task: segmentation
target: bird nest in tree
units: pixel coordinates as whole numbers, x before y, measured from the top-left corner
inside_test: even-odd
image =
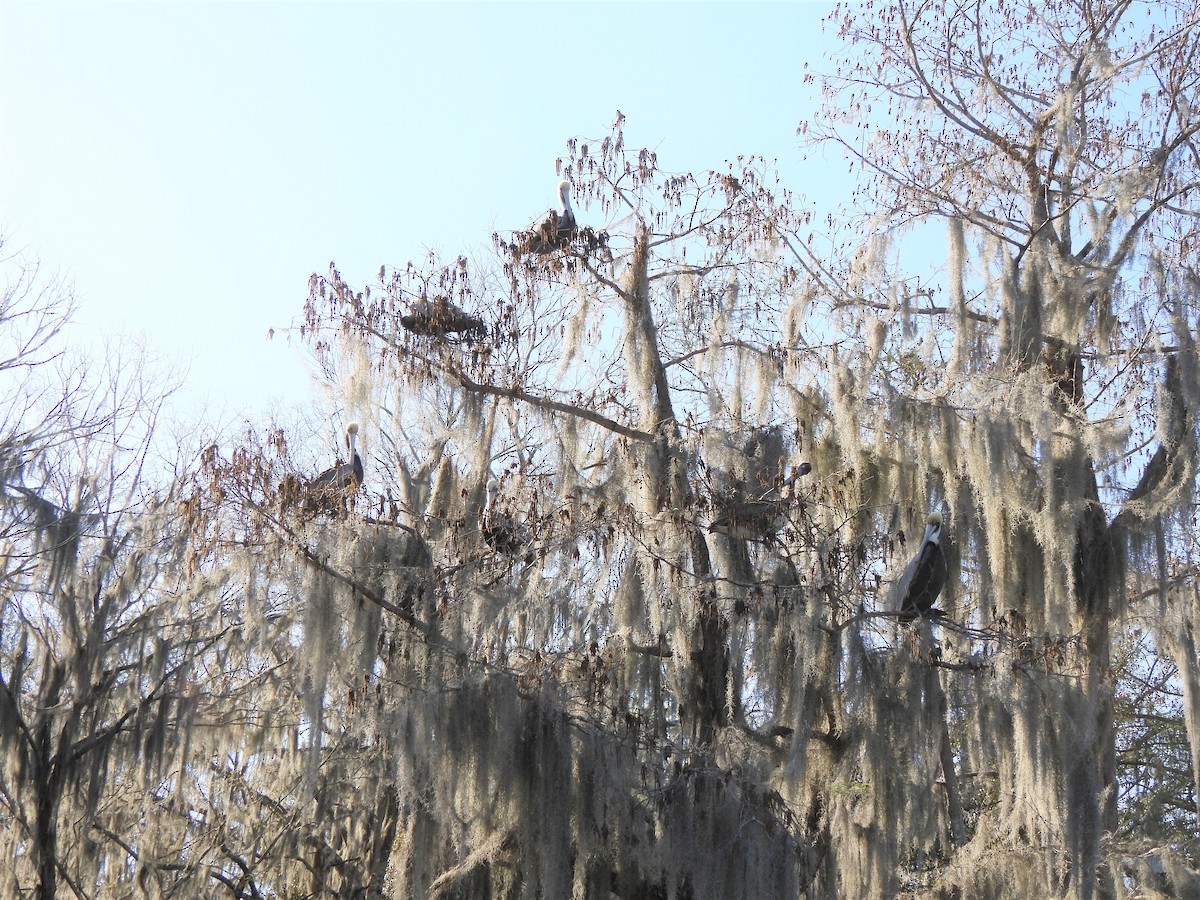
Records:
[[[443,297],[438,297],[432,300],[422,299],[410,305],[409,313],[400,317],[400,323],[407,331],[420,336],[447,339],[455,337],[471,340],[480,340],[486,335],[486,328],[482,319],[466,312]]]
[[[512,243],[500,241],[501,245],[515,260],[532,256],[546,256],[560,251],[586,258],[608,247],[608,234],[588,226],[578,227],[571,223],[561,223],[556,214],[552,213],[548,218],[529,231],[515,233]]]

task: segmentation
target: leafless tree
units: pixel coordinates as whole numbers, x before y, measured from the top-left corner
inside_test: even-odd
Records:
[[[946,500],[963,556],[963,610],[980,625],[1019,623],[1016,659],[986,693],[962,706],[979,733],[961,752],[969,769],[995,771],[997,804],[981,819],[960,864],[941,879],[969,896],[1011,896],[1014,863],[1033,894],[1089,897],[1122,891],[1118,862],[1104,856],[1119,813],[1113,701],[1113,644],[1134,615],[1152,619],[1156,649],[1174,658],[1195,763],[1197,657],[1188,640],[1194,626],[1196,411],[1200,398],[1195,341],[1197,316],[1193,251],[1200,156],[1196,152],[1197,8],[1193,3],[897,3],[861,15],[840,11],[835,22],[855,53],[828,82],[827,114],[808,133],[842,147],[862,174],[877,245],[896,242],[912,224],[945,221],[951,240],[944,279],[859,258],[862,282],[844,304],[873,328],[899,326],[900,338],[878,357],[861,399],[878,410],[902,456],[895,476]],[[1044,673],[1027,673],[1020,652],[1031,640],[1040,648],[1062,647]]]
[[[1194,53],[1200,34],[1196,5],[1105,2],[913,4],[839,8],[830,22],[848,48],[805,139],[842,150],[862,179],[855,211],[818,218],[780,185],[772,165],[751,156],[709,173],[669,173],[650,150],[625,147],[622,117],[598,140],[571,140],[558,168],[570,185],[574,227],[538,243],[519,231],[496,235],[494,254],[383,266],[376,284],[358,288],[335,267],[311,278],[304,328],[328,374],[335,413],[315,431],[273,424],[206,448],[177,505],[188,539],[155,578],[177,657],[204,689],[168,676],[177,731],[177,826],[129,842],[114,823],[102,834],[147,891],[255,896],[552,897],[1131,897],[1195,893],[1199,670],[1194,635],[1198,607],[1195,479],[1200,367],[1196,344]],[[903,621],[889,597],[930,511],[943,513],[948,579],[937,620]],[[302,501],[348,420],[357,420],[365,483],[345,501],[317,511]],[[770,513],[761,533],[708,526],[745,501]],[[208,638],[183,627],[178,598],[203,596]],[[453,311],[461,331],[418,317],[431,310]],[[169,688],[146,680],[137,696],[162,698]],[[83,861],[61,866],[82,888]]]
[[[899,6],[879,18],[847,17],[857,68],[831,80],[827,113],[808,133],[841,144],[866,171],[867,219],[844,251],[754,157],[703,175],[665,173],[652,152],[624,147],[621,118],[603,139],[571,142],[560,166],[574,188],[578,229],[554,251],[532,253],[522,233],[496,235],[496,257],[385,266],[371,288],[354,288],[336,268],[313,278],[305,323],[346,417],[361,421],[367,482],[349,516],[306,516],[295,502],[303,474],[279,431],[210,457],[205,491],[229,502],[195,504],[194,545],[213,555],[232,545],[256,548],[255,579],[293,625],[280,652],[298,661],[295,754],[283,771],[306,791],[278,808],[303,822],[304,870],[262,860],[260,884],[420,896],[897,896],[1116,896],[1157,866],[1184,891],[1191,844],[1175,840],[1149,862],[1121,815],[1113,648],[1134,615],[1157,603],[1152,654],[1170,652],[1185,699],[1196,676],[1184,593],[1194,581],[1195,313],[1186,263],[1191,127],[1178,99],[1127,117],[1132,88],[1150,77],[1186,101],[1194,30],[1188,15],[1148,35],[1114,28],[1130,8],[946,8]],[[947,514],[947,618],[901,627],[886,590],[915,549],[908,540],[931,509]],[[719,512],[742,500],[764,501],[775,517],[760,541],[708,533]],[[403,317],[434,303],[483,323],[468,335],[405,329]],[[950,249],[940,269],[907,233],[933,219],[949,225]],[[859,94],[891,98],[891,130]],[[802,461],[814,466],[810,479],[784,482]]]
[[[122,883],[147,885],[158,880],[160,854],[167,853],[168,884],[188,869],[165,848],[182,845],[189,827],[185,804],[178,792],[186,778],[188,735],[199,705],[197,661],[221,639],[229,626],[219,621],[213,578],[200,586],[184,580],[185,535],[169,478],[161,478],[148,454],[163,395],[149,392],[136,358],[112,358],[99,365],[84,365],[59,349],[57,335],[72,300],[67,288],[9,257],[4,272],[11,277],[0,305],[0,337],[10,349],[4,365],[7,403],[0,452],[5,467],[0,500],[0,629],[0,754],[5,762],[0,780],[0,847],[5,895],[38,897],[116,895]]]

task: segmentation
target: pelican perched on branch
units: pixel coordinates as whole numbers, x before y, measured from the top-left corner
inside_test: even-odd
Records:
[[[942,513],[934,511],[929,515],[921,544],[916,554],[908,564],[901,578],[894,588],[894,603],[902,621],[910,622],[919,617],[936,618],[944,614],[933,606],[947,581],[947,564],[941,544],[943,521]]]
[[[408,314],[400,317],[400,324],[408,331],[423,336],[443,338],[450,334],[462,334],[466,336],[481,336],[485,330],[483,320],[467,313],[444,297],[438,297],[432,300],[423,298],[410,304]]]
[[[708,533],[721,533],[737,540],[770,542],[784,525],[787,509],[795,499],[790,495],[782,498],[749,500],[735,500],[721,504],[722,514],[709,525]],[[793,487],[796,480],[811,471],[811,465],[806,462],[794,468],[781,487]]]
[[[325,511],[330,512],[345,511],[350,501],[362,485],[364,477],[363,463],[357,449],[356,442],[359,425],[352,421],[346,426],[344,438],[348,456],[346,461],[340,460],[311,480],[306,487],[305,508],[311,512]]]
[[[547,254],[564,248],[569,244],[577,229],[576,219],[570,200],[571,182],[565,179],[558,185],[559,203],[559,210],[550,210],[545,218],[524,235],[519,243],[523,251],[539,254]]]

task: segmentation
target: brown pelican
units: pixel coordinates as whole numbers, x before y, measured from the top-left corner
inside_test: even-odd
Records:
[[[523,236],[522,244],[525,251],[541,254],[550,253],[564,248],[569,244],[577,229],[577,223],[570,199],[571,182],[564,179],[558,184],[559,210],[551,210],[543,220]]]
[[[894,588],[894,603],[902,621],[910,622],[919,617],[939,617],[944,614],[933,605],[943,588],[947,578],[947,566],[943,550],[940,544],[943,521],[941,513],[935,511],[929,515],[921,545],[913,558],[908,564],[901,578]]]
[[[506,555],[516,555],[528,542],[528,536],[516,524],[508,512],[497,508],[498,490],[499,486],[497,480],[493,478],[487,482],[485,504],[481,518],[481,532],[485,541],[493,550]]]
[[[783,526],[787,509],[794,498],[790,496],[785,498],[733,501],[722,504],[722,514],[709,525],[708,533],[721,533],[737,540],[770,542]],[[811,465],[805,462],[794,468],[781,487],[792,487],[796,479],[811,472]]]
[[[359,428],[357,423],[351,422],[345,428],[345,442],[348,453],[348,461],[339,460],[331,467],[317,475],[307,486],[307,497],[305,505],[310,512],[321,511],[345,511],[350,500],[362,485],[364,476],[363,464],[356,446],[356,439]]]
[[[433,300],[423,298],[410,304],[408,314],[400,317],[400,323],[407,330],[418,335],[432,337],[444,337],[453,333],[460,333],[470,336],[483,334],[484,324],[481,318],[470,315],[443,297],[438,297]]]

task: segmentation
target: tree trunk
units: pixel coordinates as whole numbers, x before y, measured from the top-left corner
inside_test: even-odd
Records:
[[[681,435],[672,404],[669,383],[659,349],[649,292],[650,230],[639,225],[630,262],[630,268],[623,296],[625,302],[626,352],[631,384],[639,401],[642,429],[657,435],[647,454],[647,471],[653,474],[652,497],[645,498],[647,514],[655,516],[665,511],[675,517],[674,527],[685,529],[693,573],[698,585],[694,590],[696,615],[687,639],[687,658],[691,663],[691,673],[680,715],[691,720],[690,734],[700,746],[710,746],[719,728],[728,724],[727,693],[729,675],[727,623],[707,586],[712,571],[707,544],[684,514],[692,505],[693,494],[688,477],[688,460],[681,448]]]

